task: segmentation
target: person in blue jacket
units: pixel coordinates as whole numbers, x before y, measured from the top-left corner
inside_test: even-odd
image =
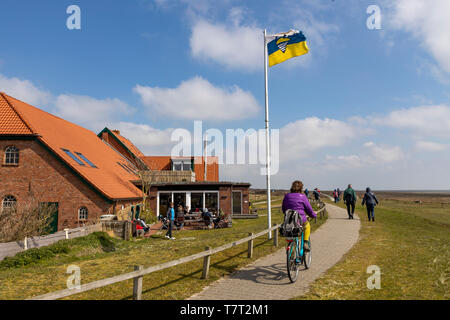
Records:
[[[375,214],[374,212],[375,206],[379,204],[378,200],[374,193],[372,192],[370,188],[367,188],[362,203],[362,205],[366,204],[369,222],[371,221],[375,222]]]
[[[174,202],[170,202],[169,207],[167,213],[167,218],[169,222],[168,229],[168,230],[165,237],[172,240],[176,240],[175,239],[172,235],[172,231],[175,218]]]

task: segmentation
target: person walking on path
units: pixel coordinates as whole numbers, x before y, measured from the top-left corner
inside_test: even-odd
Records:
[[[305,189],[304,193],[309,200],[309,190],[307,189]]]
[[[286,194],[283,200],[282,205],[282,210],[284,214],[288,209],[297,211],[300,215],[303,224],[304,230],[304,246],[305,250],[309,251],[309,241],[311,230],[310,224],[307,219],[307,215],[313,219],[318,218],[312,207],[307,197],[303,193],[303,183],[300,181],[295,181],[292,185],[290,193]]]
[[[320,200],[320,194],[317,188],[313,190],[315,191],[313,192],[315,200],[318,201]]]
[[[375,214],[374,212],[375,206],[379,204],[379,202],[377,198],[368,186],[362,202],[362,207],[366,204],[369,222],[371,221],[375,222]]]
[[[354,218],[355,206],[357,199],[355,191],[353,189],[351,184],[350,183],[348,187],[344,192],[344,203],[345,203],[347,207],[347,211],[349,218],[349,219],[353,220]]]
[[[175,218],[175,215],[174,204],[172,201],[169,205],[169,207],[167,213],[167,218],[169,222],[168,229],[168,230],[165,237],[172,240],[176,240],[175,239],[172,235],[172,231]]]

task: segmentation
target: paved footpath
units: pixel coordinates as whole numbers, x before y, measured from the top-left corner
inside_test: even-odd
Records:
[[[348,220],[347,210],[331,205],[326,205],[329,216],[327,222],[311,235],[313,254],[311,269],[307,270],[301,267],[299,277],[295,284],[291,284],[288,278],[286,270],[286,260],[285,249],[281,249],[275,253],[260,259],[227,277],[220,279],[207,287],[201,292],[188,299],[193,300],[287,300],[307,293],[312,282],[323,274],[340,260],[345,253],[349,251],[358,240],[359,236],[360,222],[356,216],[354,220]],[[281,237],[280,242],[285,240]]]

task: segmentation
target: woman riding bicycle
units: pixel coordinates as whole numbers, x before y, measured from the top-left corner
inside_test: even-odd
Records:
[[[315,212],[314,212],[308,199],[303,193],[303,183],[300,181],[295,181],[292,185],[290,193],[285,195],[282,205],[282,210],[284,214],[288,209],[297,211],[300,215],[302,219],[304,230],[304,247],[306,251],[310,251],[309,245],[310,231],[311,233],[310,223],[308,222],[307,215],[312,218],[316,218],[317,216]]]

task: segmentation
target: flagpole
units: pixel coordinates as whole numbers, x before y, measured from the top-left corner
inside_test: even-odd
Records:
[[[266,137],[266,167],[267,173],[266,181],[267,187],[267,203],[268,225],[269,230],[272,226],[271,217],[271,173],[270,168],[271,170],[270,153],[270,133],[269,110],[268,83],[268,59],[267,36],[267,32],[264,28],[264,59],[265,81],[265,113],[266,121],[265,119]],[[269,232],[268,236],[270,241],[272,238],[272,232]]]

